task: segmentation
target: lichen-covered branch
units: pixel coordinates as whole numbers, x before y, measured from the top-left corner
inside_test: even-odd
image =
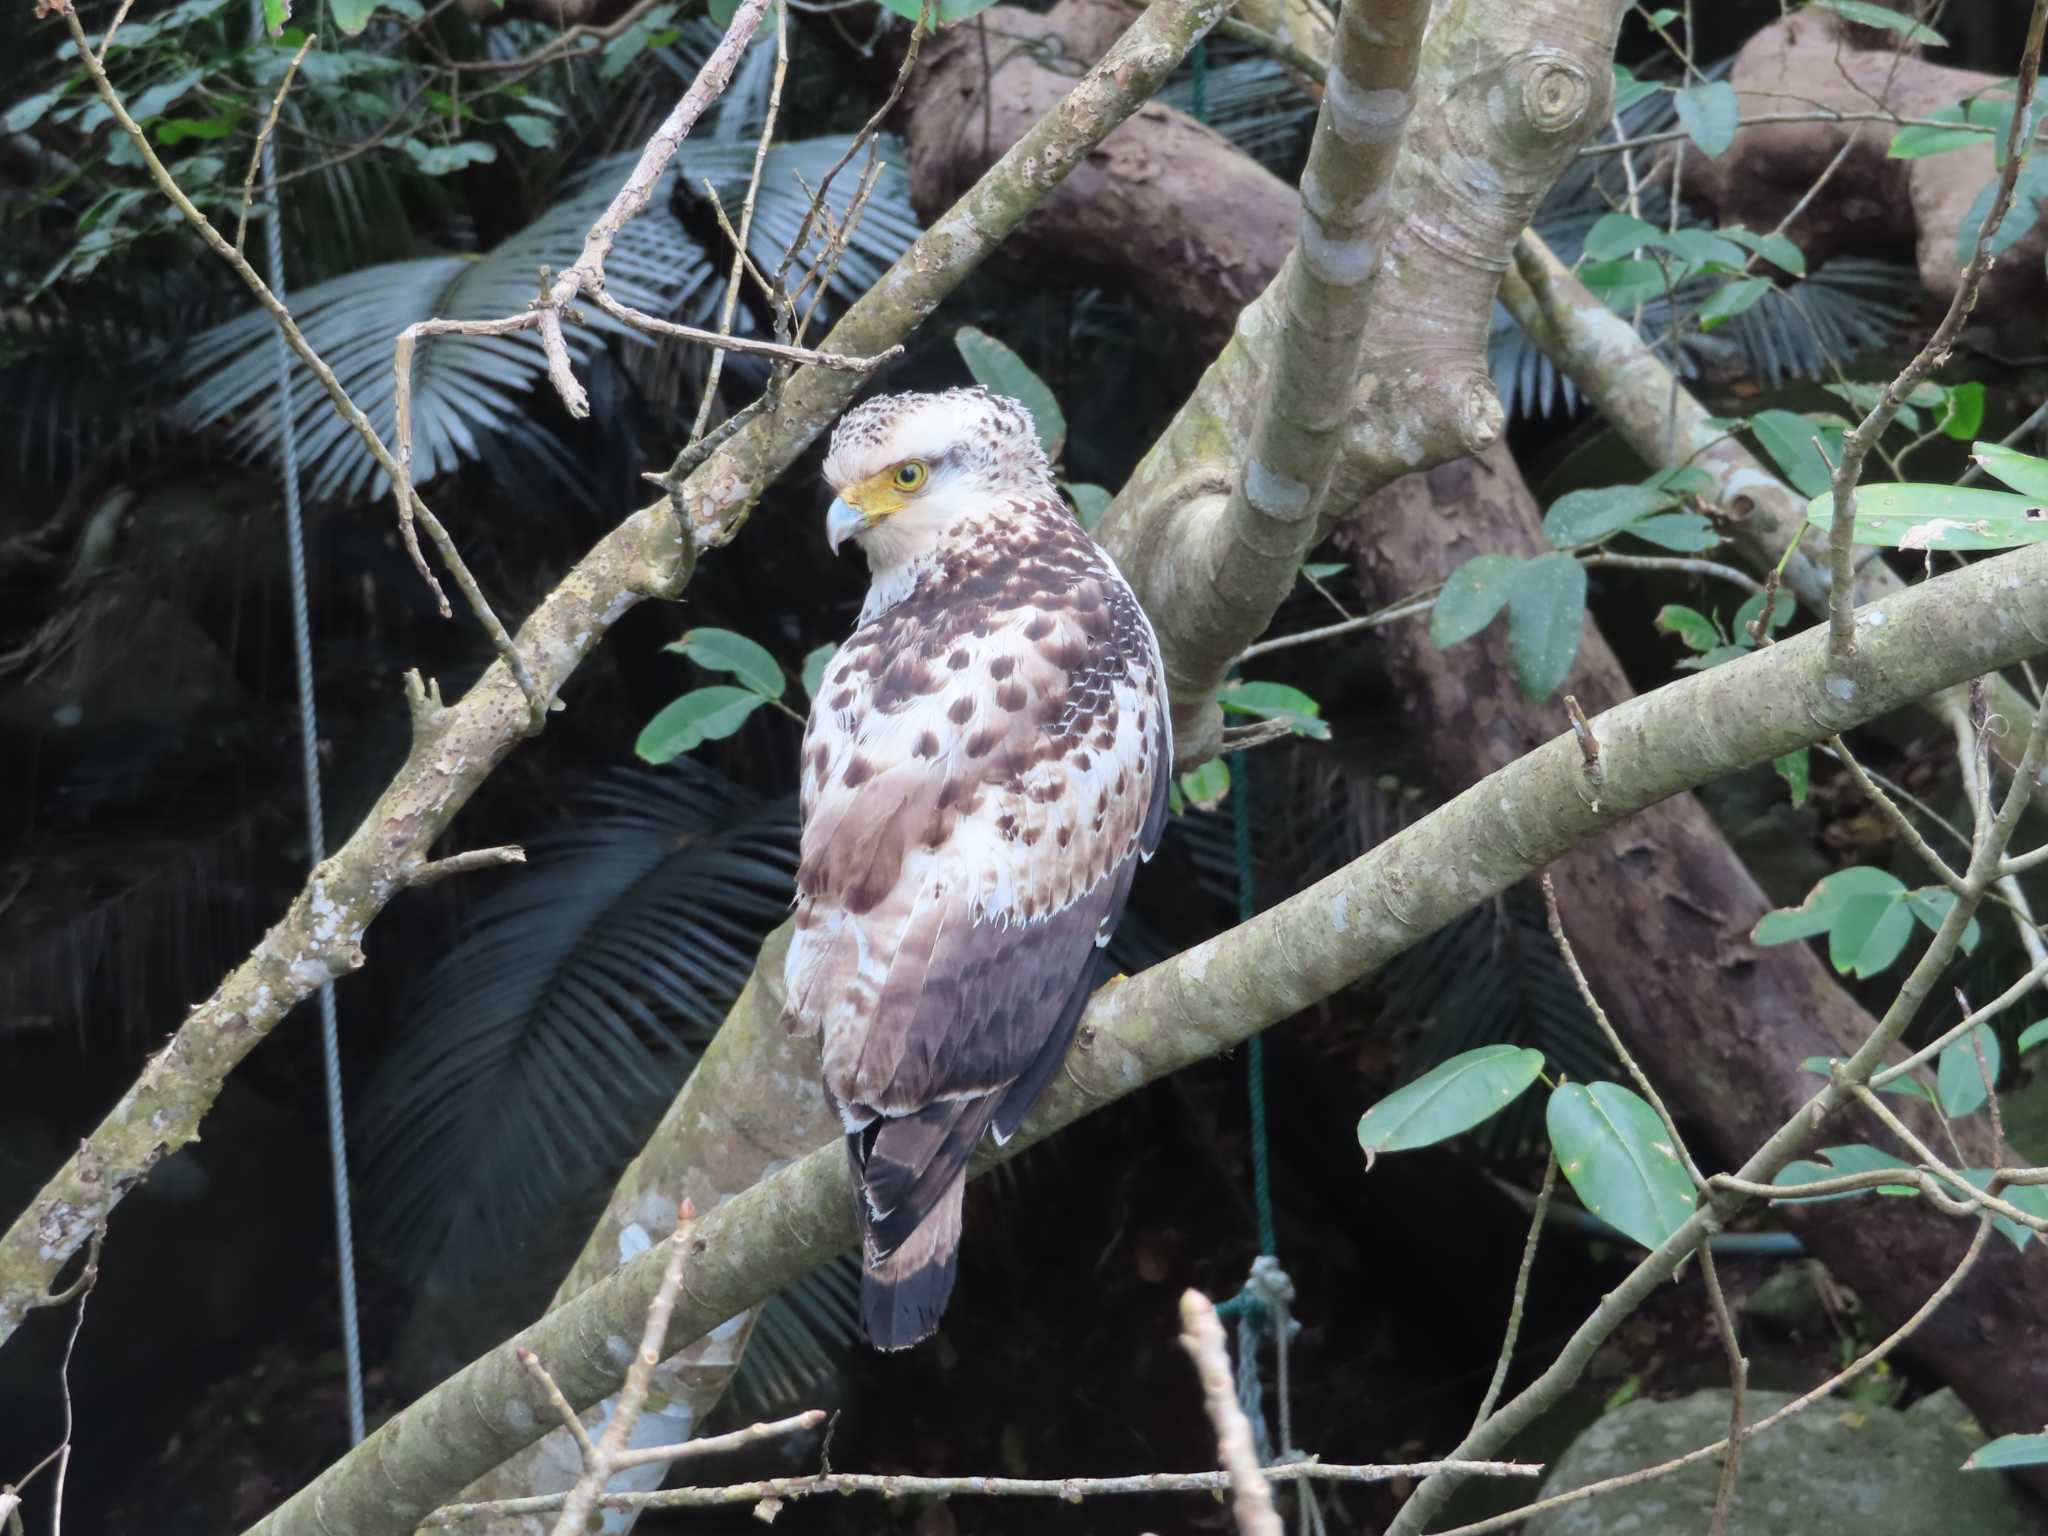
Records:
[[[190,1141],[229,1071],[296,1005],[320,985],[363,964],[363,931],[418,870],[459,809],[531,729],[525,695],[503,656],[457,704],[443,707],[435,687],[414,682],[414,743],[406,761],[348,842],[315,870],[282,921],[186,1020],[170,1044],[0,1239],[0,1345],[43,1298],[59,1271],[121,1199],[163,1156]],[[849,399],[857,376],[811,367],[789,378],[774,409],[758,412],[673,488],[671,497],[628,518],[574,567],[520,628],[511,656],[549,700],[614,623],[642,599],[678,597],[694,572],[698,553],[732,538],[761,492],[820,434]],[[825,341],[831,350],[873,355],[916,327],[1105,134],[1141,105],[1220,14],[1225,0],[1155,0],[1072,92],[902,256],[871,292],[850,308]]]
[[[1613,45],[1624,6],[1617,0],[1472,0],[1444,11],[1423,42],[1411,116],[1389,187],[1387,221],[1369,301],[1344,442],[1308,543],[1327,531],[1332,509],[1347,510],[1368,492],[1406,473],[1485,449],[1498,437],[1504,416],[1487,372],[1486,339],[1495,287],[1527,218],[1589,132],[1607,117]],[[1234,338],[1106,514],[1101,530],[1160,631],[1183,761],[1213,754],[1221,730],[1213,699],[1216,654],[1233,656],[1263,631],[1272,616],[1271,594],[1263,581],[1239,590],[1232,567],[1239,554],[1224,508],[1251,455],[1250,434],[1284,340],[1282,285],[1277,282],[1243,312]]]
[[[1214,560],[1216,581],[1228,584],[1227,600],[1244,611],[1271,616],[1297,581],[1300,564],[1317,541],[1329,482],[1342,453],[1378,260],[1381,228],[1389,215],[1389,184],[1411,109],[1420,46],[1429,8],[1425,0],[1345,0],[1338,13],[1336,42],[1301,184],[1298,244],[1274,284],[1277,328],[1272,367],[1255,409],[1246,454],[1208,537],[1220,548]],[[1240,624],[1195,635],[1183,628],[1175,657],[1175,697],[1210,698],[1220,686],[1245,637]]]
[[[1846,702],[1828,690],[1824,633],[1813,631],[1613,708],[1591,722],[1603,748],[1600,786],[1589,785],[1578,747],[1567,734],[1528,754],[1310,889],[1147,972],[1109,986],[1092,1001],[1069,1060],[1033,1116],[1004,1149],[984,1149],[978,1168],[1009,1155],[1146,1082],[1236,1044],[1379,967],[1461,913],[1644,806],[1855,726],[1973,674],[2048,651],[2048,545],[1985,561],[1890,598],[1865,642],[1873,681]],[[540,1355],[572,1403],[590,1404],[617,1390],[626,1362],[605,1340],[632,1337],[659,1283],[661,1255],[644,1253],[424,1396],[253,1529],[251,1536],[327,1536],[336,1530],[383,1531],[420,1518],[538,1433],[532,1415],[502,1411],[518,1394],[517,1348]],[[699,1218],[686,1285],[672,1318],[665,1349],[671,1355],[854,1241],[846,1159],[834,1143],[781,1170]],[[1819,1116],[1801,1115],[1746,1165],[1742,1176],[1766,1182],[1821,1129]],[[1831,1106],[1848,1095],[1831,1084],[1821,1096]]]

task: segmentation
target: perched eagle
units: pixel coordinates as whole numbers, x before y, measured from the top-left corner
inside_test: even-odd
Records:
[[[849,412],[836,431],[823,472],[836,492],[825,528],[833,549],[850,536],[866,550],[873,581],[857,627],[829,665],[805,730],[796,931],[786,959],[786,1025],[795,1034],[821,1033],[824,1082],[844,1121],[864,1250],[862,1324],[877,1347],[903,1349],[933,1333],[953,1288],[967,1161],[986,1130],[1007,1140],[1063,1060],[1139,861],[1151,855],[1163,827],[1171,750],[1164,682],[1155,634],[1120,571],[1065,506],[1025,408],[976,388],[876,398]]]

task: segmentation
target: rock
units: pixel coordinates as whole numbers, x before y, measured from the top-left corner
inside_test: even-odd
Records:
[[[1959,1471],[1962,1460],[1986,1438],[1953,1393],[1943,1389],[1902,1412],[1826,1399],[1746,1443],[1727,1536],[2028,1536],[2044,1527],[2001,1476]],[[1706,1390],[1678,1400],[1632,1402],[1590,1426],[1554,1466],[1542,1489],[1546,1496],[1650,1466],[1725,1435],[1731,1398],[1727,1390]],[[1653,1536],[1706,1530],[1719,1476],[1720,1460],[1712,1457],[1667,1476],[1540,1515],[1526,1523],[1524,1536]],[[1750,1417],[1761,1418],[1791,1401],[1789,1394],[1752,1392],[1747,1400]]]
[[[1808,1263],[1786,1265],[1774,1273],[1749,1296],[1742,1306],[1743,1315],[1781,1335],[1796,1335],[1828,1326],[1828,1313]]]

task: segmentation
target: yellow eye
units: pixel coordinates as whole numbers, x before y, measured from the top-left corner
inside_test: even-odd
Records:
[[[893,477],[894,486],[900,491],[913,492],[921,488],[928,478],[928,467],[923,461],[911,460],[898,466]]]

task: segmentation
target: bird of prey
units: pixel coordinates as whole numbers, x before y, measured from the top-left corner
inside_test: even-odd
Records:
[[[873,579],[857,628],[829,663],[806,724],[801,787],[803,825],[794,934],[786,961],[786,1025],[793,1034],[821,1034],[824,1082],[844,1121],[864,1256],[861,1315],[866,1336],[881,1349],[904,1349],[933,1333],[953,1289],[967,1161],[986,1131],[1006,1141],[1063,1060],[1094,979],[1096,955],[1122,914],[1137,864],[1154,850],[1164,822],[1171,750],[1165,685],[1155,633],[1115,563],[1068,511],[1024,407],[976,388],[874,398],[848,413],[835,432],[823,473],[835,492],[825,530],[833,550],[850,537],[866,551]]]

